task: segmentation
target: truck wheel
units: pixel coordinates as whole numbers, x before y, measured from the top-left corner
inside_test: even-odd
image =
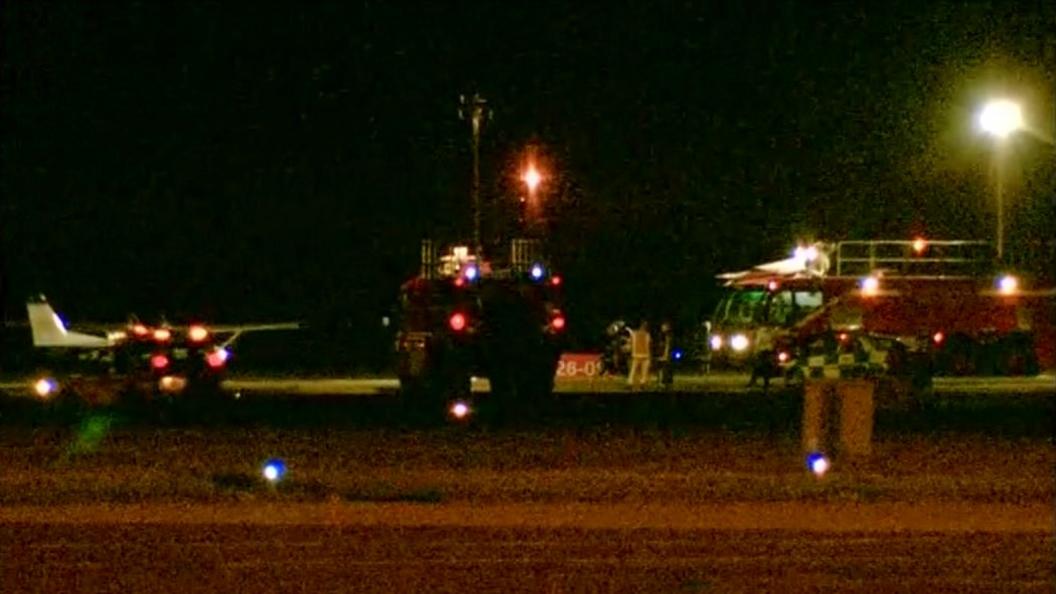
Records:
[[[956,336],[951,338],[947,347],[945,371],[952,376],[966,376],[975,375],[977,368],[977,349],[971,340],[962,336]]]
[[[802,386],[805,380],[805,373],[803,367],[797,364],[787,369],[784,373],[784,387]]]
[[[1016,336],[1009,339],[1010,344],[1006,345],[1001,351],[998,368],[1001,375],[1012,376],[1033,376],[1038,374],[1039,367],[1034,349],[1028,338]]]
[[[437,394],[437,383],[433,373],[428,373],[420,376],[400,378],[400,412],[406,417],[415,421],[422,421],[427,420],[436,421],[442,405],[442,400]]]
[[[535,363],[525,367],[519,377],[517,391],[524,408],[533,416],[551,411],[553,407],[554,390],[556,369],[556,360],[543,356]]]
[[[471,394],[471,379],[468,371],[458,367],[440,365],[427,369],[422,376],[400,378],[400,397],[402,410],[413,418],[430,422],[442,420],[447,416],[449,403],[461,399],[468,399]]]

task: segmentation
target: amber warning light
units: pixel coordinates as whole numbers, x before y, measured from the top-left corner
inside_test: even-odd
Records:
[[[204,342],[209,336],[209,332],[204,326],[198,325],[192,325],[188,331],[188,338],[193,342]]]

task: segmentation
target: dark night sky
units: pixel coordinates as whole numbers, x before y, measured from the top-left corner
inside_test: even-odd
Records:
[[[74,317],[121,319],[127,311],[197,313],[234,320],[382,311],[402,279],[417,268],[418,239],[468,230],[469,133],[456,114],[458,94],[478,89],[496,109],[483,137],[483,188],[493,211],[509,212],[515,200],[514,164],[531,141],[558,174],[547,190],[554,245],[579,312],[693,314],[706,304],[713,274],[779,256],[799,237],[988,236],[992,229],[987,172],[990,145],[970,129],[971,113],[986,94],[1002,90],[1022,98],[1036,127],[1052,131],[1056,24],[1046,2],[943,3],[895,1],[867,8],[803,2],[645,3],[637,10],[519,3],[429,3],[427,8],[388,2],[281,4],[111,2],[3,2],[0,215],[7,312],[17,312],[25,295],[42,290]],[[1011,215],[1015,237],[1052,236],[1056,171],[1049,147],[1028,137],[1017,140]]]

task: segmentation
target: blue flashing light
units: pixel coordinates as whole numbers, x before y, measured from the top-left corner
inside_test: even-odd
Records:
[[[286,467],[284,461],[277,458],[267,460],[262,469],[263,478],[271,483],[275,483],[283,479],[286,473]]]
[[[542,279],[545,273],[544,267],[540,264],[536,263],[532,267],[530,271],[531,276],[534,280],[538,280]]]
[[[809,471],[819,478],[825,474],[830,469],[831,464],[827,457],[821,452],[812,452],[807,456],[806,461],[807,467]]]
[[[677,361],[682,359],[684,354],[682,350],[683,349],[677,349],[677,348],[672,351],[672,358]]]
[[[472,281],[476,280],[479,274],[478,268],[474,265],[470,265],[465,268],[463,275],[467,280]]]

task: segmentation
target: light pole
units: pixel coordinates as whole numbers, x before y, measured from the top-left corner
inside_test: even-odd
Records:
[[[472,97],[468,98],[464,95],[460,96],[459,117],[464,120],[468,119],[471,123],[472,143],[472,168],[471,199],[473,206],[473,237],[475,254],[478,258],[482,257],[480,185],[479,174],[479,139],[484,120],[491,117],[486,100],[475,92]]]
[[[998,261],[1003,261],[1004,251],[1004,172],[1008,137],[1024,127],[1021,108],[1017,103],[1007,99],[999,99],[987,103],[980,112],[978,118],[980,129],[994,138],[996,143],[994,155],[995,183],[995,193],[997,213],[996,247]]]

